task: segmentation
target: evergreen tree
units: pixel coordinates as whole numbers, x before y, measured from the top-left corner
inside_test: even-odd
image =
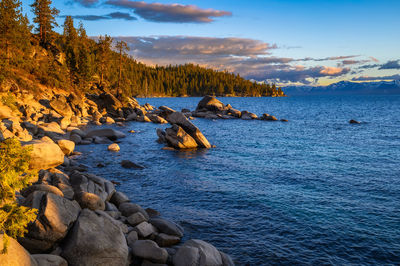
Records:
[[[78,34],[73,24],[73,20],[71,16],[67,16],[65,19],[64,26],[63,39],[64,51],[66,55],[66,61],[71,73],[71,79],[74,79],[74,73],[76,76],[77,72],[77,68],[78,46]]]
[[[126,51],[129,51],[129,47],[128,47],[126,42],[122,41],[118,41],[115,47],[119,53],[119,72],[118,81],[117,94],[117,98],[120,98],[122,93],[121,90],[121,86],[120,86],[122,75],[122,68],[123,58],[126,57]]]
[[[106,72],[108,68],[109,63],[111,56],[111,46],[113,39],[109,36],[105,35],[105,37],[100,36],[100,37],[97,43],[97,53],[96,58],[98,66],[98,69],[100,73],[100,83],[103,84],[104,79],[104,75]]]
[[[11,55],[13,50],[23,50],[28,47],[29,41],[30,29],[28,19],[22,15],[22,11],[21,2],[18,0],[1,0],[0,5],[0,54],[2,61],[8,66],[10,62],[10,59],[15,59],[16,55]]]
[[[27,186],[33,173],[28,171],[30,156],[30,148],[22,147],[19,141],[15,139],[7,139],[0,143],[0,232],[4,233],[3,242],[4,240],[4,249],[0,252],[4,253],[7,252],[8,236],[15,238],[23,236],[26,231],[26,226],[36,218],[36,211],[23,206],[19,206],[16,201],[15,192],[20,190]]]
[[[59,25],[55,22],[55,17],[59,14],[59,10],[51,7],[52,1],[50,0],[35,0],[33,4],[31,5],[33,14],[34,13],[35,17],[33,21],[37,24],[36,30],[39,34],[40,39],[40,43],[45,46],[52,40],[53,32],[52,28]]]

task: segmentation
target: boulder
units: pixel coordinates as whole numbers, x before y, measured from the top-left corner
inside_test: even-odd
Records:
[[[352,120],[349,121],[350,124],[360,124],[360,122],[352,119]]]
[[[120,228],[114,221],[112,218],[103,212],[95,212],[85,209],[81,211],[78,219],[75,223],[68,236],[65,240],[61,255],[63,257],[67,260],[70,266],[83,266],[100,265],[104,266],[123,265],[128,265],[128,257],[129,253],[127,243],[125,237]]]
[[[116,143],[112,143],[114,144],[110,144],[107,149],[109,150],[107,151],[111,151],[116,152],[120,151],[120,148],[118,144]]]
[[[96,144],[112,144],[113,142],[107,138],[105,137],[101,137],[95,136],[93,142]]]
[[[157,233],[157,231],[155,227],[151,224],[145,221],[141,223],[134,227],[134,230],[138,233],[139,237],[144,238],[146,238],[152,235],[153,234]]]
[[[242,111],[241,114],[241,119],[245,120],[249,120],[256,119],[258,118],[256,114],[246,111]]]
[[[94,211],[95,210],[105,210],[105,203],[99,196],[95,194],[82,191],[81,192],[75,193],[74,197],[77,202],[78,202],[82,209],[87,208]]]
[[[61,197],[64,197],[64,195],[62,191],[58,188],[55,186],[50,185],[46,184],[34,184],[22,190],[21,193],[24,197],[27,197],[32,193],[36,191],[41,191],[45,192],[52,193]]]
[[[168,121],[161,117],[157,115],[154,114],[150,115],[148,114],[146,115],[153,123],[164,124],[168,123]]]
[[[134,112],[130,114],[129,114],[126,119],[126,121],[135,121],[137,119],[138,115]]]
[[[79,145],[82,141],[82,137],[80,135],[76,134],[71,134],[70,139],[72,141],[77,145]]]
[[[93,137],[97,136],[102,137],[106,137],[113,141],[117,140],[117,139],[126,137],[127,136],[123,133],[119,131],[109,128],[105,128],[101,129],[98,129],[92,130],[88,132],[86,137],[92,138]]]
[[[130,231],[126,237],[128,245],[128,246],[132,246],[133,243],[138,240],[138,235],[136,231],[132,230],[131,233]]]
[[[176,253],[173,258],[173,262],[175,266],[193,265],[204,266],[223,266],[222,256],[218,250],[212,245],[204,241],[200,240],[192,240],[187,241],[180,247]]]
[[[71,117],[73,114],[73,112],[67,102],[67,98],[65,96],[61,95],[56,95],[53,99],[49,101],[49,104],[52,109],[62,116],[67,117]]]
[[[24,143],[24,145],[32,145],[32,151],[30,155],[31,158],[29,168],[36,170],[47,169],[55,167],[64,163],[64,153],[58,145],[48,139],[43,138],[40,140],[35,140],[28,142]]]
[[[183,113],[179,112],[174,112],[167,117],[168,122],[172,123],[170,124],[175,124],[181,127],[188,134],[195,140],[199,147],[204,148],[211,148],[211,145],[202,133],[194,124],[189,121]]]
[[[227,113],[237,118],[240,118],[241,117],[241,113],[240,111],[233,108],[231,108],[227,111],[229,112]]]
[[[225,110],[226,110],[226,106],[216,98],[217,97],[206,95],[208,96],[203,97],[203,98],[198,104],[196,109],[197,111],[202,110],[206,110],[216,112],[221,112]]]
[[[278,119],[274,116],[270,115],[266,113],[264,113],[261,118],[262,120],[271,121],[278,121]]]
[[[144,167],[140,165],[134,163],[128,160],[123,160],[122,162],[121,160],[121,165],[123,168],[132,169],[144,169]]]
[[[132,249],[132,254],[136,257],[152,261],[152,262],[161,263],[166,263],[168,258],[168,252],[164,249],[159,247],[154,241],[148,240],[138,240],[133,243],[131,247]]]
[[[38,266],[37,262],[17,241],[10,237],[8,239],[8,248],[7,253],[3,254],[0,252],[0,264],[2,266]],[[1,251],[2,251],[4,247],[3,245],[4,237],[3,233],[0,233],[0,251]]]
[[[52,122],[48,123],[40,124],[38,127],[40,132],[41,129],[45,134],[53,133],[55,134],[59,134],[61,135],[65,134],[64,130],[61,129],[60,125],[56,122]]]
[[[75,193],[83,192],[87,192],[95,194],[100,197],[102,201],[107,201],[112,197],[115,192],[115,186],[109,181],[95,175],[91,174],[83,174],[78,171],[74,171],[70,176],[70,182],[73,188]]]
[[[114,204],[118,207],[123,203],[131,201],[129,199],[124,193],[117,191],[112,196],[110,200],[110,202]]]
[[[162,141],[164,137],[167,142],[170,146],[175,148],[178,149],[193,149],[198,147],[198,145],[196,141],[178,125],[174,125],[170,128],[167,128],[165,131],[165,136],[163,136],[164,134],[162,134],[158,133],[160,141]]]
[[[32,253],[41,253],[47,251],[54,246],[54,244],[64,238],[75,220],[76,220],[81,209],[76,201],[71,201],[51,193],[48,193],[41,196],[38,217],[34,222],[28,225],[28,232],[22,240],[20,241],[22,245]]]
[[[179,243],[180,241],[180,237],[170,235],[162,233],[161,233],[157,235],[155,240],[157,244],[161,247],[167,247],[175,245]]]
[[[130,225],[135,226],[145,221],[148,221],[144,215],[140,212],[138,212],[131,215],[127,218],[127,221]]]
[[[9,118],[13,116],[13,112],[12,112],[11,108],[7,107],[9,106],[2,105],[0,102],[0,120],[4,119],[5,118]]]
[[[50,254],[35,254],[31,256],[37,261],[37,262],[39,266],[68,266],[68,265],[67,261],[63,258],[59,256]]]
[[[128,217],[135,213],[140,212],[146,219],[146,221],[149,220],[149,217],[145,210],[140,206],[140,205],[129,202],[122,202],[118,207],[119,211],[121,212],[123,216]]]
[[[58,140],[57,143],[58,145],[65,155],[69,155],[74,151],[75,147],[75,143],[73,141],[62,139],[63,140]]]
[[[160,218],[151,218],[149,221],[150,223],[156,227],[159,231],[159,232],[179,237],[183,237],[183,232],[184,232],[183,228],[176,224],[170,221]]]

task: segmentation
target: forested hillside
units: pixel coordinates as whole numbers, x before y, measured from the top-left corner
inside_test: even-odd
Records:
[[[236,74],[208,69],[191,64],[176,66],[157,67],[146,66],[127,54],[128,50],[126,43],[122,41],[116,42],[109,36],[101,36],[95,40],[88,38],[82,22],[76,27],[72,18],[67,15],[63,27],[63,34],[56,33],[53,29],[57,25],[55,19],[59,11],[51,7],[51,0],[34,0],[31,6],[35,17],[33,21],[35,27],[30,26],[28,19],[22,12],[20,0],[2,0],[0,4],[0,84],[10,78],[33,90],[35,89],[35,82],[48,86],[85,92],[106,88],[120,97],[125,96],[200,96],[210,94],[220,96],[224,95],[237,96],[284,96],[281,89],[269,84],[259,84],[245,79]]]

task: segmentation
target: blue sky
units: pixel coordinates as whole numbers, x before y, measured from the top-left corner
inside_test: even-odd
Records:
[[[61,16],[72,15],[76,22],[82,21],[90,37],[107,34],[117,39],[123,39],[130,45],[132,55],[139,60],[149,64],[176,64],[192,62],[208,67],[236,72],[248,78],[286,84],[300,84],[323,85],[342,80],[364,81],[400,79],[400,15],[400,1],[390,0],[327,0],[323,1],[309,0],[262,0],[245,1],[211,0],[147,1],[117,0],[57,0],[52,4],[59,10]],[[31,19],[29,4],[33,1],[23,0],[24,10]],[[58,21],[61,26],[64,19],[59,17]]]

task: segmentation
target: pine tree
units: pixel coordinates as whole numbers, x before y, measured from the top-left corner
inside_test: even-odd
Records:
[[[77,73],[77,68],[78,46],[78,34],[73,24],[73,20],[71,16],[66,16],[64,24],[63,39],[64,51],[66,55],[66,61],[68,66],[70,70],[70,77],[72,81]]]
[[[119,53],[119,72],[118,81],[117,94],[117,98],[119,98],[122,96],[121,87],[122,69],[123,58],[126,57],[126,51],[129,51],[129,47],[128,47],[126,42],[122,41],[118,41],[115,47]]]
[[[35,0],[31,7],[33,12],[35,16],[34,21],[37,25],[36,31],[39,32],[40,42],[44,47],[51,41],[53,34],[53,27],[58,26],[54,18],[59,14],[59,10],[51,7],[52,1],[50,0]]]
[[[113,39],[109,36],[105,35],[104,38],[101,35],[97,43],[97,54],[96,58],[98,66],[98,70],[100,71],[100,83],[103,84],[104,79],[104,75],[106,72],[108,68],[108,64],[110,60],[111,54],[111,46]]]
[[[11,59],[15,58],[11,54],[13,50],[24,50],[28,46],[29,42],[30,27],[28,25],[29,23],[27,17],[22,15],[22,11],[21,2],[18,0],[1,0],[0,5],[0,54],[2,61],[8,66]]]
[[[19,141],[15,139],[7,139],[0,143],[0,232],[4,233],[3,242],[4,240],[4,249],[0,252],[4,253],[7,252],[8,237],[14,237],[12,238],[22,237],[26,231],[26,226],[36,218],[36,210],[21,206],[18,205],[16,201],[15,192],[20,190],[27,186],[33,173],[28,170],[30,155],[30,148],[22,147]]]

